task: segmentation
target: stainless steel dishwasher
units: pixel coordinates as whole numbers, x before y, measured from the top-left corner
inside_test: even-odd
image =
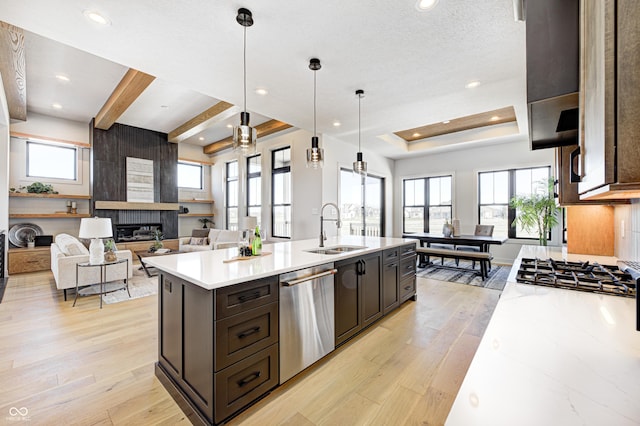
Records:
[[[337,271],[332,262],[315,267],[296,271],[285,274],[279,276],[280,290],[279,313],[280,371],[280,385],[335,349],[334,310],[334,275]]]

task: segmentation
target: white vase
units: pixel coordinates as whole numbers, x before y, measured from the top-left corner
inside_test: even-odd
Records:
[[[454,218],[455,219],[452,219],[453,232],[453,236],[460,236],[460,222],[459,220]]]
[[[35,246],[35,242],[29,241],[27,243],[27,248],[34,248]]]

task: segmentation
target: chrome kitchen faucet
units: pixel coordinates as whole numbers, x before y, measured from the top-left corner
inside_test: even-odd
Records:
[[[320,213],[320,228],[319,247],[324,247],[324,241],[326,238],[323,227],[323,221],[336,221],[336,227],[339,228],[341,227],[340,210],[338,206],[334,203],[329,203],[325,203],[322,207]],[[328,219],[324,219],[323,214],[324,209],[328,206],[332,206],[336,209],[337,213],[337,219]]]

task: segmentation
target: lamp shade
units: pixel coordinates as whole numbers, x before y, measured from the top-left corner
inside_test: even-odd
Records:
[[[81,219],[79,234],[79,238],[89,239],[100,238],[107,238],[113,236],[111,218],[101,218],[95,217],[93,218],[85,218]]]
[[[257,224],[257,218],[252,216],[246,216],[241,219],[241,229],[250,230],[252,230],[256,228]]]

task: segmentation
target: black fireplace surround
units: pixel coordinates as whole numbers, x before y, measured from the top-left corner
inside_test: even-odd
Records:
[[[114,238],[116,242],[124,242],[145,241],[154,240],[156,231],[162,232],[162,223],[152,223],[148,224],[114,224]]]

